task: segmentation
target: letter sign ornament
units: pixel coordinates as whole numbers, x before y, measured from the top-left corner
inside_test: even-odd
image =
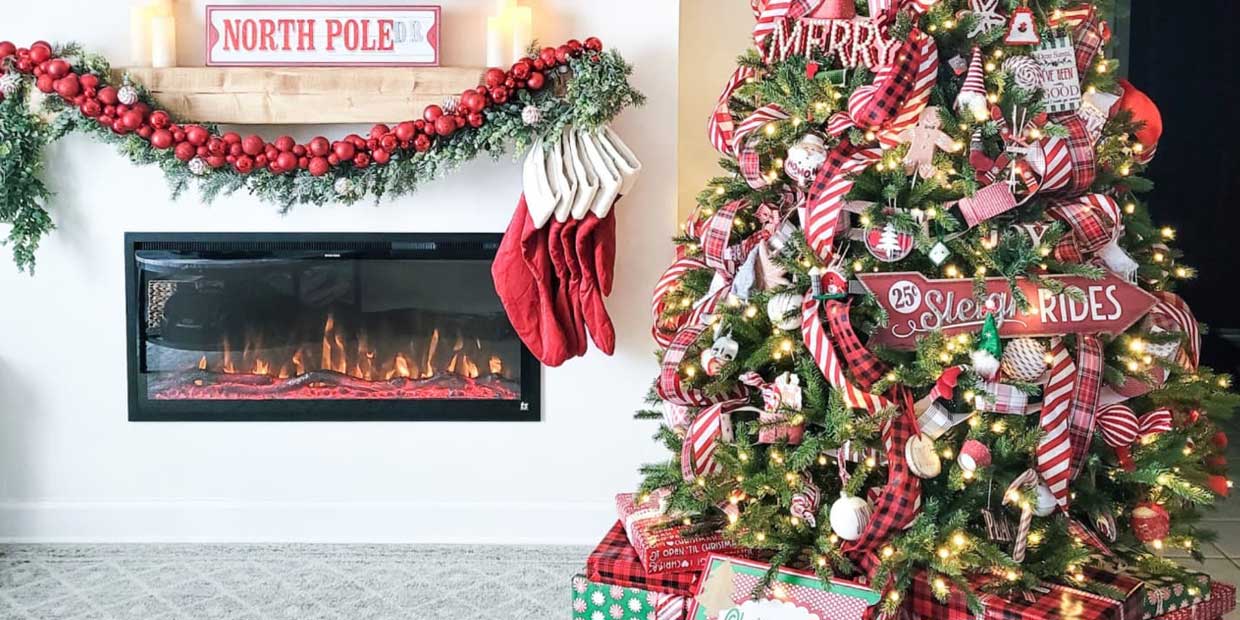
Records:
[[[441,11],[439,6],[406,6],[254,5],[208,5],[206,9],[206,30],[207,64],[213,66],[438,66],[440,62],[440,33]]]
[[[939,330],[948,335],[976,332],[982,327],[986,316],[986,301],[993,300],[998,309],[1000,335],[1004,338],[1052,336],[1070,334],[1118,334],[1125,331],[1146,315],[1157,301],[1152,295],[1110,273],[1098,281],[1076,276],[1049,276],[1043,279],[1058,281],[1064,285],[1065,293],[1056,294],[1027,280],[1020,280],[1018,285],[1031,307],[1020,309],[1005,278],[986,279],[987,298],[981,299],[974,295],[972,280],[931,280],[919,273],[895,273],[861,274],[859,280],[889,315],[888,325],[875,331],[870,343],[905,350],[915,350],[917,340]]]

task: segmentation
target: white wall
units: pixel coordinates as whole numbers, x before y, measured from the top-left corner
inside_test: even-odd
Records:
[[[128,423],[126,408],[122,233],[131,231],[503,231],[520,190],[517,167],[510,162],[479,162],[415,195],[374,206],[299,208],[282,217],[276,208],[239,195],[205,206],[193,194],[172,202],[157,169],[132,167],[108,147],[74,136],[47,152],[49,186],[56,194],[51,210],[59,228],[42,246],[36,278],[17,274],[4,257],[0,262],[0,539],[55,540],[526,542],[593,543],[614,519],[611,496],[638,483],[637,465],[665,456],[649,439],[655,427],[631,420],[656,371],[648,329],[648,290],[671,258],[675,207],[677,3],[666,0],[587,1],[539,0],[536,7],[536,34],[548,42],[597,34],[637,66],[636,85],[650,96],[649,106],[623,115],[616,127],[645,162],[647,171],[636,192],[618,206],[621,239],[616,291],[609,303],[620,336],[614,359],[596,354],[544,372],[544,422],[534,424],[352,423]],[[60,0],[32,3],[2,0],[3,36],[23,46],[36,39],[75,40],[124,64],[127,50],[127,1]],[[482,64],[483,16],[493,4],[487,0],[439,0],[446,7],[446,64]],[[181,64],[199,64],[202,2],[181,1]]]

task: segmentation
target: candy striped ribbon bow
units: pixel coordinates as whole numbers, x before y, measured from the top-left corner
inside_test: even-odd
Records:
[[[1114,449],[1121,466],[1127,471],[1135,471],[1135,464],[1131,455],[1131,448],[1138,440],[1156,436],[1161,433],[1170,431],[1173,427],[1173,415],[1168,409],[1161,409],[1151,412],[1139,418],[1131,408],[1121,404],[1104,407],[1098,414],[1098,423],[1105,442]]]

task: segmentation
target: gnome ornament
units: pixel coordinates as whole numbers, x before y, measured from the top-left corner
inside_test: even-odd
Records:
[[[963,114],[967,113],[972,115],[975,119],[980,121],[989,118],[989,104],[986,91],[984,77],[984,68],[981,48],[975,47],[972,52],[972,56],[963,86],[955,102],[955,107],[958,113]]]
[[[971,439],[966,441],[962,447],[958,458],[958,462],[962,470],[966,472],[974,473],[989,466],[992,461],[992,456],[988,447],[979,441]]]
[[[711,348],[704,350],[701,355],[701,366],[708,376],[718,376],[726,365],[734,360],[739,352],[739,344],[728,335],[724,335],[715,340]]]
[[[865,500],[842,492],[839,499],[832,504],[829,517],[832,530],[839,538],[849,541],[854,541],[859,539],[871,517],[871,508]]]
[[[971,354],[972,368],[977,375],[987,381],[994,381],[998,376],[1001,365],[1000,359],[1003,355],[1003,349],[995,316],[995,306],[993,300],[987,300],[987,314],[984,325],[975,349]]]
[[[1004,43],[1010,46],[1032,46],[1040,44],[1041,39],[1037,29],[1034,12],[1026,5],[1015,9],[1011,16],[1008,33]]]

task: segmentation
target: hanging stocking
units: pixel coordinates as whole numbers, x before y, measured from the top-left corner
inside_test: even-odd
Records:
[[[518,335],[535,357],[548,366],[558,366],[568,359],[568,348],[564,333],[553,309],[554,274],[547,248],[547,229],[536,227],[528,212],[525,197],[522,197],[492,265],[492,273],[497,292]]]

